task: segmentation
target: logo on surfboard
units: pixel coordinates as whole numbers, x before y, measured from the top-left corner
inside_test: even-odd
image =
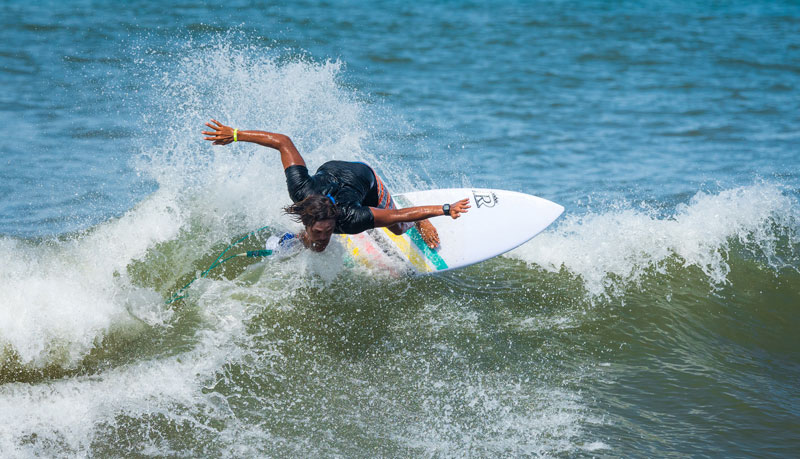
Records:
[[[495,193],[491,192],[481,193],[473,189],[473,195],[475,200],[475,204],[477,208],[484,207],[494,207],[498,203],[498,199]]]

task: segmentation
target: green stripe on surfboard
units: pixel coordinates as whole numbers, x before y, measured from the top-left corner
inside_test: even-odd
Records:
[[[438,270],[448,269],[448,267],[445,261],[433,250],[428,247],[419,233],[416,227],[411,227],[406,233],[415,245],[436,268]]]

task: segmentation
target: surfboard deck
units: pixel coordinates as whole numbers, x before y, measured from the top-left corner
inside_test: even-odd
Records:
[[[413,274],[427,274],[465,267],[505,253],[530,240],[554,222],[564,211],[563,206],[539,197],[518,192],[493,189],[465,188],[453,188],[412,192],[392,196],[398,208],[449,203],[468,197],[472,208],[456,220],[446,216],[436,217],[429,220],[437,230],[440,238],[440,246],[435,249],[428,248],[416,228],[412,228],[402,235],[395,235],[386,228],[378,228],[355,235],[340,235],[349,254],[357,261],[371,268],[394,270],[404,267]]]

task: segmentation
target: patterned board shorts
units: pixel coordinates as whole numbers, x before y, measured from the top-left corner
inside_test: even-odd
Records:
[[[386,209],[395,209],[397,208],[388,190],[377,173],[372,168],[373,175],[375,176],[378,195],[378,205],[375,207]],[[395,224],[400,228],[400,232],[404,232],[414,226],[414,222],[404,222]]]
[[[396,207],[390,193],[377,173],[373,169],[373,173],[375,177],[378,194],[378,203],[377,207],[387,209],[396,209]]]

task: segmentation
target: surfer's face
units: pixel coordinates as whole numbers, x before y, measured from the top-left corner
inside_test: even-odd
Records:
[[[308,246],[311,250],[318,252],[324,251],[329,243],[335,227],[335,219],[329,219],[318,221],[309,226],[306,226],[305,232],[306,231]]]

